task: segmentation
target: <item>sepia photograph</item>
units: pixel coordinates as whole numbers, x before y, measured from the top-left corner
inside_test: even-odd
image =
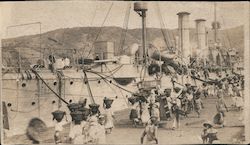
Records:
[[[1,144],[131,144],[250,144],[250,109],[249,70],[250,56],[249,39],[250,3],[242,1],[219,2],[199,1],[88,1],[69,0],[44,1],[0,2],[0,60],[1,132]]]

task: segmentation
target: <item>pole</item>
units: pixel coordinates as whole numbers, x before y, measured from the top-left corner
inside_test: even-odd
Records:
[[[40,41],[40,59],[43,59],[44,61],[44,49],[43,51],[43,55],[42,52],[42,47],[41,49],[42,45],[41,42],[42,44],[41,35],[42,35],[41,32],[41,22],[37,22],[39,23],[39,31],[40,35],[39,33]]]
[[[183,18],[180,23],[181,23],[180,27],[181,37],[181,45],[180,43],[181,47],[181,53],[182,51],[181,56],[181,62],[183,62],[184,53],[183,46]],[[183,86],[183,71],[182,74],[181,79],[181,83]]]
[[[143,54],[143,58],[144,62],[146,65],[147,67],[147,58],[146,43],[146,11],[144,10],[140,11],[143,13],[141,13],[142,21],[142,40]]]

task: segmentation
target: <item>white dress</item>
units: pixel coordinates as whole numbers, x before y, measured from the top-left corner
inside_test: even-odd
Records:
[[[83,144],[85,140],[84,141],[85,137],[85,136],[83,132],[83,128],[86,124],[86,122],[84,121],[80,124],[76,124],[72,123],[70,129],[69,136],[72,140],[74,145],[75,144]]]
[[[88,133],[89,133],[88,136],[89,134],[88,139],[89,137],[89,143],[94,144],[105,144],[106,142],[105,128],[102,124],[101,126],[98,122],[92,122],[91,121],[90,126]]]
[[[142,123],[147,123],[149,121],[150,117],[149,110],[148,109],[148,105],[146,103],[142,103],[142,113],[141,117]]]
[[[237,107],[243,107],[244,106],[244,102],[242,97],[235,97],[236,108]]]
[[[114,114],[111,108],[107,109],[105,109],[105,114],[106,118],[105,127],[106,129],[113,128],[114,127],[113,120],[113,116]]]

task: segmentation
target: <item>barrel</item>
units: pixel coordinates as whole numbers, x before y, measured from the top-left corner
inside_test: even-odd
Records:
[[[61,121],[66,113],[66,112],[59,110],[55,110],[57,111],[52,112],[53,117],[53,121],[55,118],[58,122],[62,122]]]

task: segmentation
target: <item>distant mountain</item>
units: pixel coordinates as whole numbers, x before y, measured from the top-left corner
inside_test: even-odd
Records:
[[[122,47],[120,43],[122,39],[121,38],[121,34],[126,31],[119,27],[77,27],[73,28],[66,28],[58,29],[44,33],[40,35],[21,36],[16,38],[4,39],[2,40],[3,50],[3,65],[8,66],[18,65],[18,50],[20,50],[20,58],[22,61],[21,65],[26,66],[36,62],[43,54],[46,56],[49,54],[54,53],[60,56],[66,56],[73,53],[77,49],[77,55],[81,55],[86,57],[93,53],[92,46],[93,42],[100,41],[111,41],[115,43],[115,54],[120,54]],[[233,47],[239,50],[241,57],[244,53],[244,30],[243,26],[238,26],[240,27],[230,28],[231,29],[220,30],[218,35],[222,42],[226,47]],[[165,46],[164,38],[162,34],[162,30],[158,28],[147,28],[147,39],[148,43],[152,43],[156,46]],[[126,35],[124,42],[125,48],[135,43],[141,43],[141,29],[128,29]],[[174,46],[176,37],[178,33],[177,29],[167,30],[163,30],[168,39],[168,43]],[[196,42],[195,29],[191,27],[190,32],[190,39],[191,47],[196,47]],[[208,40],[213,40],[213,34],[212,30],[208,30]]]

